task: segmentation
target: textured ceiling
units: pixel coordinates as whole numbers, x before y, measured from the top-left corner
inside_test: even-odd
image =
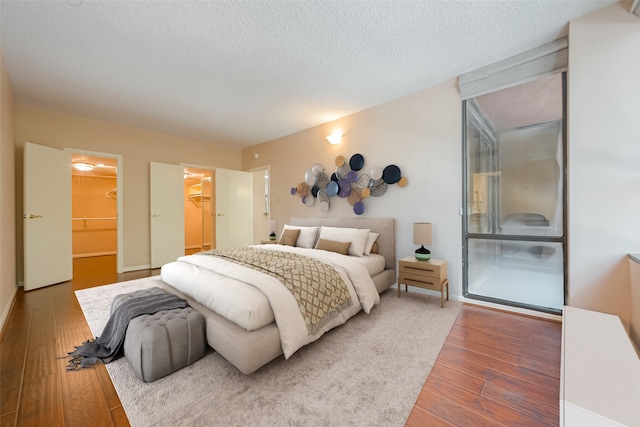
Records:
[[[203,140],[249,146],[312,127],[432,86],[471,70],[565,36],[569,20],[616,2],[612,0],[466,1],[180,1],[0,1],[2,52],[18,102],[45,108]]]

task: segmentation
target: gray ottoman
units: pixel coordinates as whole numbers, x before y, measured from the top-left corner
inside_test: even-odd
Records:
[[[152,314],[146,314],[133,318],[129,323],[124,342],[124,355],[138,378],[146,382],[151,382],[168,375],[198,360],[204,356],[206,351],[205,324],[203,316],[191,307],[165,310]],[[112,311],[125,299],[153,294],[164,291],[158,287],[117,296],[112,303]]]

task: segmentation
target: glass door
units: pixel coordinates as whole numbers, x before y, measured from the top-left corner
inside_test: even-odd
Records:
[[[565,180],[564,95],[565,79],[562,72],[520,85],[483,95],[464,101],[464,225],[464,292],[466,297],[553,313],[561,313],[565,297]]]

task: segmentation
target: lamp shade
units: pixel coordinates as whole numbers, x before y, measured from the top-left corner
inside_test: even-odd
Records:
[[[419,245],[430,245],[432,242],[432,223],[414,223],[413,228],[413,240],[414,244]]]

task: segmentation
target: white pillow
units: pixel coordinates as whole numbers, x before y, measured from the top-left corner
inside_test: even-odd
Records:
[[[309,248],[314,248],[316,244],[316,241],[319,227],[303,227],[299,226],[285,225],[283,231],[287,229],[291,229],[300,230],[300,232],[295,245],[296,247]]]
[[[367,241],[365,246],[364,255],[370,255],[371,250],[375,242],[379,235],[379,233],[370,232],[368,236]]]
[[[364,255],[365,248],[370,231],[370,229],[338,228],[340,227],[328,227],[322,226],[320,229],[319,239],[331,240],[341,242],[351,242],[348,252],[349,255],[358,256],[360,257]]]

